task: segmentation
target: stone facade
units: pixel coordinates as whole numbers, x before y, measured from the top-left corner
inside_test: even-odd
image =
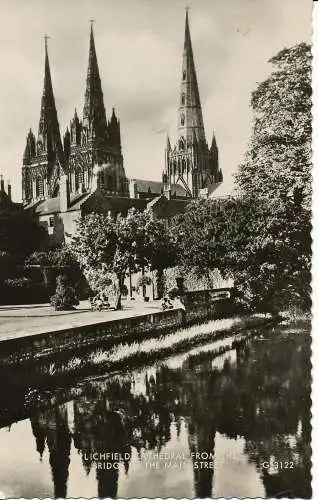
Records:
[[[31,129],[27,136],[22,171],[23,207],[33,213],[47,230],[52,247],[61,244],[75,233],[77,219],[92,211],[104,212],[113,217],[120,213],[125,216],[132,206],[139,210],[150,209],[156,216],[167,219],[185,210],[186,204],[193,198],[212,193],[222,180],[222,173],[218,166],[218,152],[215,136],[209,149],[206,142],[198,86],[194,63],[187,14],[183,62],[183,72],[179,113],[178,142],[173,150],[168,139],[166,154],[166,166],[162,181],[153,181],[138,179],[128,179],[125,172],[121,144],[120,123],[113,108],[111,118],[107,119],[92,26],[90,33],[88,65],[83,113],[80,119],[76,110],[64,135],[62,144],[51,76],[47,45],[45,39],[45,58],[44,83],[37,139]]]
[[[75,194],[91,191],[94,187],[93,170],[95,166],[100,167],[99,186],[107,195],[128,196],[128,182],[123,165],[123,159],[121,148],[120,124],[113,107],[111,118],[107,121],[95,47],[93,29],[91,26],[88,68],[86,83],[85,100],[82,120],[79,119],[76,110],[64,137],[64,150],[68,169],[68,177],[70,193]]]

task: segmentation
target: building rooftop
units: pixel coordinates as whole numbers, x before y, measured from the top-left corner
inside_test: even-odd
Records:
[[[158,181],[149,180],[141,179],[135,179],[137,186],[137,190],[139,193],[143,193],[151,195],[158,195],[162,194],[164,186],[162,182]],[[184,198],[187,197],[187,193],[185,189],[179,184],[171,184],[171,196],[173,197],[175,196]]]

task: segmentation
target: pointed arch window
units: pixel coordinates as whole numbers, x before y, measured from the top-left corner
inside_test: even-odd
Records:
[[[36,180],[36,197],[42,197],[44,194],[44,185],[43,178],[39,177],[37,177]]]
[[[182,77],[184,82],[186,79],[186,72],[184,69]]]
[[[181,105],[185,105],[185,93],[182,93],[181,98]]]
[[[77,170],[76,169],[74,173],[75,181],[74,183],[75,191],[77,191],[79,190],[80,182],[80,172]]]
[[[180,150],[184,150],[184,141],[182,137],[179,141],[179,148]]]
[[[181,114],[181,119],[180,120],[181,126],[184,126],[185,122],[185,118],[184,114]]]

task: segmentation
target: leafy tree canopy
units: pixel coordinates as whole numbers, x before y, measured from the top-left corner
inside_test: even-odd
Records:
[[[12,204],[10,207],[0,208],[0,251],[21,258],[29,254],[34,250],[39,247],[45,236],[45,232],[30,215],[21,208]]]
[[[312,58],[309,46],[304,43],[283,50],[270,60],[274,67],[274,71],[270,75],[252,94],[251,105],[254,115],[253,132],[245,160],[240,166],[236,176],[237,190],[239,194],[265,201],[267,205],[275,204],[299,203],[306,208],[310,208],[311,194],[311,135],[312,131],[311,124],[312,119],[311,112],[311,62]]]
[[[92,276],[91,270],[97,271],[103,274],[112,273],[116,274],[118,282],[118,288],[120,292],[127,269],[131,270],[157,269],[167,266],[174,257],[174,248],[167,234],[164,222],[154,218],[150,212],[141,212],[131,209],[126,217],[119,216],[114,220],[103,214],[92,213],[81,219],[78,224],[77,232],[72,244],[72,250],[83,268]]]
[[[233,277],[242,299],[248,306],[268,310],[287,308],[294,304],[309,307],[311,246],[310,232],[311,174],[311,55],[309,46],[301,44],[289,49],[285,49],[271,59],[274,69],[267,79],[252,94],[251,105],[254,115],[252,135],[246,156],[235,177],[236,187],[236,198],[223,200],[223,213],[214,213],[212,200],[199,200],[189,205],[186,213],[175,218],[172,227],[178,247],[178,260],[182,264],[203,269],[217,267],[222,273]]]

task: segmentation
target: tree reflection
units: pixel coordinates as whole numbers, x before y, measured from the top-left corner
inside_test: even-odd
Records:
[[[180,434],[182,419],[187,425],[189,453],[214,453],[216,431],[231,438],[242,436],[245,440],[245,454],[253,461],[260,472],[268,497],[310,497],[310,398],[309,345],[305,338],[281,336],[273,339],[254,340],[237,347],[234,362],[225,361],[221,367],[213,368],[211,352],[189,357],[182,365],[172,369],[164,364],[130,376],[86,382],[82,394],[73,402],[74,420],[73,438],[75,447],[81,455],[83,466],[87,474],[95,467],[98,486],[97,491],[98,497],[116,497],[119,477],[129,469],[129,460],[122,460],[119,468],[100,469],[92,458],[92,453],[130,453],[132,449],[160,451],[171,438],[172,423]],[[68,425],[67,406],[61,405],[30,418],[38,452],[42,455],[46,443],[48,447],[54,483],[55,496],[66,497],[71,435]],[[194,488],[196,497],[212,497],[213,468],[196,468],[193,459]],[[294,464],[293,469],[283,469],[264,468],[264,462],[288,462]],[[110,458],[109,463],[117,462]]]
[[[67,409],[65,405],[60,405],[30,418],[33,432],[35,437],[37,450],[42,458],[46,442],[49,454],[49,458],[54,486],[54,496],[57,497],[65,498],[67,494],[68,469],[70,461],[71,435],[68,425],[67,414]]]

